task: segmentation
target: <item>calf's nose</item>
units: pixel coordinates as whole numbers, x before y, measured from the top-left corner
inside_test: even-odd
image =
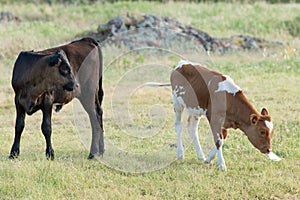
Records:
[[[62,87],[64,88],[62,89],[69,91],[73,91],[75,87],[75,86],[74,82],[70,82],[68,83]]]

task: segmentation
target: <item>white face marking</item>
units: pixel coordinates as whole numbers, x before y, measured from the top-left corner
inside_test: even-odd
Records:
[[[176,68],[174,69],[181,68],[183,65],[188,64],[195,65],[199,65],[199,64],[184,60],[180,60],[178,63]]]
[[[269,158],[270,159],[274,161],[280,161],[281,159],[281,158],[277,156],[277,155],[272,152],[271,152],[267,154],[266,154]]]
[[[273,130],[273,123],[266,120],[264,121],[266,126],[269,128],[270,132],[274,131]]]
[[[217,92],[225,91],[227,92],[234,95],[238,92],[241,91],[241,88],[235,84],[233,80],[229,76],[225,75],[226,79],[223,81],[218,83],[218,89],[214,91]]]

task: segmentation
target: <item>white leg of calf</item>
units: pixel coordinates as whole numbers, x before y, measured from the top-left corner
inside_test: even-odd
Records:
[[[197,153],[197,156],[199,160],[205,160],[205,157],[199,142],[198,131],[199,118],[195,116],[189,116],[188,121],[188,129],[192,140]]]
[[[184,157],[184,150],[182,142],[181,133],[181,122],[175,122],[175,129],[177,137],[177,159],[183,159]]]
[[[207,159],[205,161],[206,163],[210,163],[211,161],[215,156],[217,152],[217,149],[215,145],[214,147],[210,152],[208,155]]]
[[[177,139],[177,149],[176,153],[177,155],[177,159],[183,159],[184,157],[184,150],[182,142],[182,138],[181,136],[182,130],[181,117],[183,109],[181,105],[179,103],[175,97],[174,99],[174,106],[175,116],[174,125],[176,133]]]
[[[217,151],[218,155],[218,159],[217,164],[218,168],[222,170],[226,170],[225,160],[224,159],[222,151],[222,148],[224,140],[222,139],[221,138],[220,146],[218,150]]]

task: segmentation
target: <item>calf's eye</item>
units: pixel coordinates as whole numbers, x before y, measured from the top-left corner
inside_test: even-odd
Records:
[[[262,130],[260,132],[261,135],[266,135],[266,131]]]
[[[69,74],[70,72],[70,67],[68,65],[64,64],[62,65],[61,65],[59,70],[62,75],[65,76]]]

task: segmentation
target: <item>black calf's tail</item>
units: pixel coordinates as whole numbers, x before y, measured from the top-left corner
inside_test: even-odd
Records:
[[[101,47],[99,43],[97,41],[97,45],[99,57],[99,81],[98,85],[99,83],[98,94],[98,100],[101,107],[102,104],[104,93],[102,85],[103,68],[103,59]]]
[[[98,88],[98,92],[99,93],[95,94],[95,102],[97,115],[98,121],[99,119],[100,126],[102,129],[103,131],[103,118],[102,120],[103,111],[101,107],[103,99],[104,94],[102,86],[103,67],[102,53],[100,44],[97,41],[96,45],[98,50],[99,58],[99,77]]]

